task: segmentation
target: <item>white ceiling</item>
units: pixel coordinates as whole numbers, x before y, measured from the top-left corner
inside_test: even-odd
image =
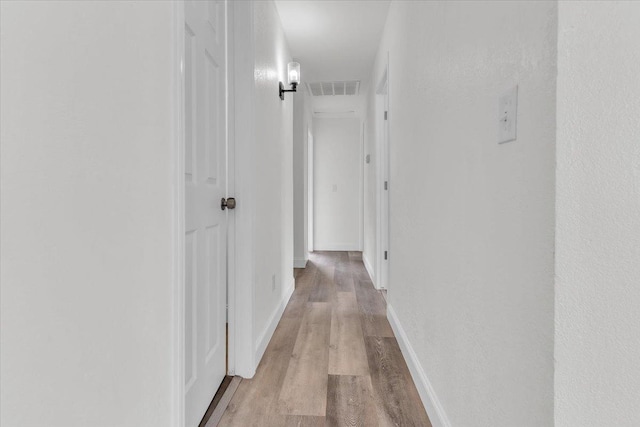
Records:
[[[292,55],[301,65],[301,78],[303,82],[347,80],[357,80],[366,81],[370,73],[384,26],[390,1],[386,0],[275,0]]]

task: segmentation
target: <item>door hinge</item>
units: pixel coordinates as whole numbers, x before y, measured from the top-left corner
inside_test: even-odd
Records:
[[[388,120],[388,111],[385,111],[384,114],[384,120]]]
[[[384,190],[388,190],[388,181],[385,181],[384,184]]]
[[[384,251],[384,259],[387,260],[388,258],[388,252],[386,251]]]

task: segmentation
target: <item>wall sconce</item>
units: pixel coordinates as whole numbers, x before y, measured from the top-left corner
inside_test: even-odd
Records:
[[[288,82],[292,89],[286,91],[282,82],[279,82],[279,95],[280,99],[284,101],[285,92],[296,92],[297,86],[300,82],[300,64],[296,62],[289,62],[287,68]]]

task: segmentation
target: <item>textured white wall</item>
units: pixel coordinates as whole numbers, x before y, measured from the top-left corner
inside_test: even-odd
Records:
[[[0,425],[5,426],[171,426],[172,390],[172,160],[172,5],[160,2],[1,2],[1,215],[1,394]]]
[[[255,69],[255,129],[256,141],[253,154],[256,160],[255,179],[255,239],[254,243],[255,261],[255,292],[254,337],[256,341],[263,341],[286,292],[293,289],[293,147],[292,143],[293,121],[293,98],[288,93],[283,103],[277,95],[278,81],[286,82],[286,68],[291,59],[277,11],[272,1],[255,1],[254,6]],[[276,287],[272,290],[272,278],[275,274]]]
[[[344,118],[314,119],[314,250],[360,250],[361,210],[360,206],[362,178],[361,159],[361,123],[359,119]]]
[[[290,94],[294,102],[293,121],[293,153],[294,217],[294,266],[299,268],[304,266],[309,257],[308,248],[308,222],[307,218],[308,202],[308,153],[307,149],[308,145],[308,131],[311,130],[311,111],[309,107],[310,103],[302,87],[294,94]]]
[[[640,2],[559,2],[558,87],[556,272],[555,407],[556,427],[616,426],[629,427],[640,425],[640,270]]]
[[[553,425],[554,215],[555,117],[557,4],[553,2],[392,2],[372,81],[378,82],[389,52],[391,181],[389,301],[451,425],[458,427],[536,427]],[[498,100],[503,91],[517,84],[519,88],[518,141],[498,145]]]

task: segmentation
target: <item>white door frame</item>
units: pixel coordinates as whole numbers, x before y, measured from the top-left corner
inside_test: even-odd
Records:
[[[314,175],[314,140],[313,133],[307,128],[307,195],[308,199],[307,216],[308,252],[314,252]]]
[[[184,209],[185,190],[184,173],[184,121],[185,97],[183,72],[184,68],[185,47],[184,32],[185,19],[184,0],[172,2],[173,12],[172,27],[172,66],[173,84],[171,88],[172,110],[172,132],[173,142],[172,146],[173,172],[171,177],[173,198],[172,219],[173,226],[171,231],[173,251],[172,286],[172,395],[172,426],[184,427],[185,419],[185,401],[184,310],[184,271],[185,228]],[[227,150],[227,197],[232,196],[235,188],[236,155],[235,150],[234,73],[230,72],[234,59],[234,2],[228,0],[226,14],[227,50],[227,123],[226,129],[228,145]],[[236,223],[235,212],[228,215],[227,303],[228,307],[228,374],[233,375],[236,367],[236,292]]]
[[[184,232],[185,228],[184,211],[185,190],[184,185],[184,112],[185,103],[184,96],[184,42],[185,11],[183,2],[173,2],[173,19],[172,40],[173,44],[172,77],[173,82],[172,93],[172,116],[173,140],[172,153],[173,165],[172,170],[173,200],[172,219],[173,265],[172,344],[172,364],[173,368],[172,377],[172,425],[183,427],[185,422],[185,387],[184,380],[185,376],[184,337]]]
[[[364,193],[365,173],[364,162],[366,154],[365,151],[365,120],[361,120],[360,125],[360,146],[359,169],[359,177],[360,181],[359,190],[359,238],[358,247],[361,252],[364,250]]]
[[[235,115],[235,82],[234,63],[235,29],[234,20],[235,16],[234,1],[228,0],[226,8],[227,12],[225,18],[226,38],[227,42],[226,57],[226,67],[227,83],[226,94],[228,111],[226,127],[227,133],[227,197],[236,197],[236,162]],[[227,363],[227,375],[234,375],[236,367],[236,346],[237,342],[236,329],[236,215],[234,210],[233,214],[228,213],[227,242],[228,247],[227,262],[227,352],[228,356]]]
[[[230,11],[228,18],[229,39],[232,43],[227,61],[233,85],[229,98],[233,100],[233,110],[230,114],[230,126],[233,130],[233,164],[235,195],[238,201],[234,214],[235,220],[233,238],[235,245],[232,257],[234,263],[229,265],[230,279],[233,273],[233,280],[229,287],[229,337],[230,341],[229,360],[229,374],[249,378],[253,377],[257,365],[256,356],[256,344],[253,338],[253,330],[255,262],[254,243],[255,235],[254,224],[255,176],[256,162],[254,146],[256,142],[255,127],[255,84],[254,75],[255,61],[254,18],[252,1],[229,1]],[[232,52],[243,52],[233,56]]]
[[[389,110],[389,95],[390,91],[388,59],[383,74],[376,88],[376,100],[375,107],[377,135],[376,187],[377,191],[376,216],[376,242],[377,254],[376,289],[388,289],[390,245],[389,218],[391,184],[390,179],[390,165],[389,161],[390,153],[389,149],[390,143],[390,126],[391,114]],[[389,254],[385,261],[385,250]],[[387,111],[387,118],[383,117]],[[385,181],[388,185],[385,190]]]

